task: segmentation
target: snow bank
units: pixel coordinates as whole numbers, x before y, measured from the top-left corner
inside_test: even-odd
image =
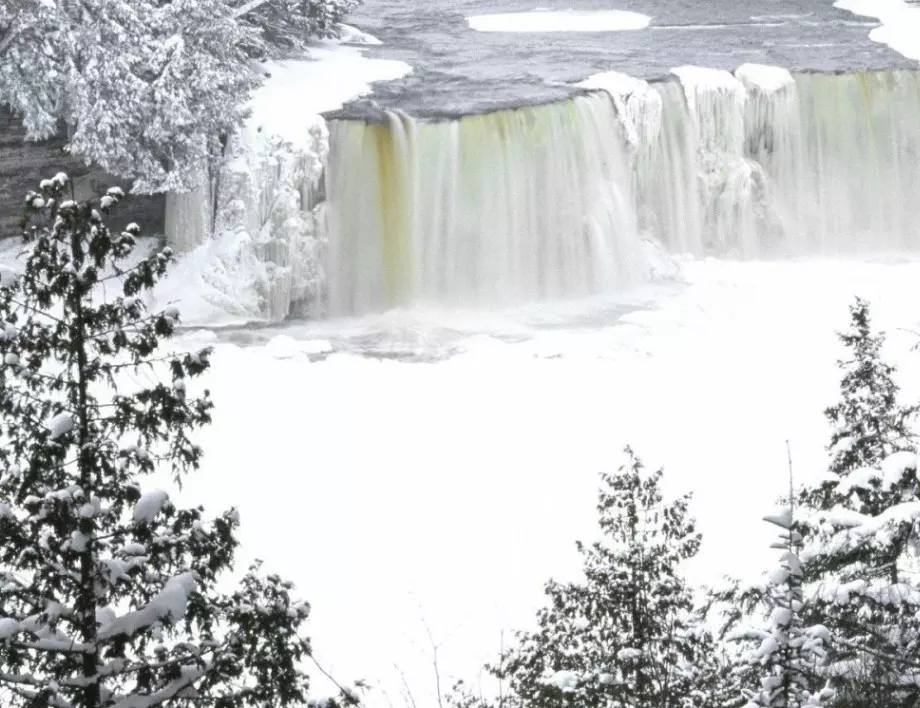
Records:
[[[637,30],[645,29],[651,23],[651,17],[635,12],[616,10],[583,11],[567,10],[559,11],[536,10],[527,12],[486,14],[468,17],[467,22],[472,29],[482,32],[528,33],[557,32],[603,32]]]
[[[732,94],[739,93],[739,80],[731,73],[723,70],[691,65],[685,65],[671,69],[671,73],[677,76],[688,92],[688,100],[693,100],[693,94],[689,93],[693,88],[697,91],[717,91]],[[743,95],[743,88],[740,93]]]
[[[883,25],[872,30],[869,36],[871,40],[887,45],[896,51],[909,58],[920,60],[920,7],[910,6],[903,0],[837,0],[834,6],[849,11],[854,14],[878,19]]]
[[[340,36],[339,41],[346,44],[352,44],[378,46],[383,44],[379,39],[353,26],[346,24],[339,24]]]

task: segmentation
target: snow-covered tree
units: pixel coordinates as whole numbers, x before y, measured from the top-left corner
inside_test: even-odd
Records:
[[[879,466],[856,470],[831,489],[835,497],[842,500],[839,505],[812,511],[796,525],[807,541],[802,556],[813,609],[833,631],[836,640],[832,657],[843,706],[866,708],[882,703],[893,708],[913,706],[920,697],[920,662],[915,660],[920,654],[920,579],[918,557],[920,546],[920,505],[917,454],[900,451],[886,459]],[[868,508],[885,505],[875,513],[862,513],[853,509],[853,500],[869,500]]]
[[[289,47],[296,36],[304,42],[312,35],[334,33],[336,24],[355,3],[350,0],[129,0],[0,0],[0,102],[23,118],[29,139],[44,139],[66,129],[69,151],[117,176],[136,180],[135,191],[148,192],[191,189],[200,182],[210,160],[218,154],[220,137],[232,134],[245,118],[250,91],[258,85],[261,77],[251,64],[253,56],[267,57],[282,44]]]
[[[858,297],[850,308],[851,318],[849,329],[837,335],[848,351],[848,357],[837,362],[843,373],[840,384],[840,400],[824,412],[833,429],[828,449],[830,455],[829,478],[821,485],[806,490],[799,500],[806,505],[825,509],[843,503],[838,486],[839,481],[863,469],[876,467],[893,453],[905,451],[916,452],[916,435],[910,427],[918,412],[917,405],[905,406],[898,401],[899,388],[894,380],[896,368],[882,360],[881,353],[885,339],[882,333],[873,333],[868,303]],[[895,499],[887,492],[882,492],[878,484],[857,485],[851,490],[853,497],[846,503],[857,512],[875,515],[898,500],[902,490],[895,490]]]
[[[149,708],[184,705],[230,708],[302,705],[309,685],[300,663],[311,655],[309,641],[300,634],[310,607],[293,596],[291,583],[251,567],[235,590],[225,591],[222,576],[233,568],[237,512],[233,509],[209,520],[201,508],[180,508],[163,489],[145,488],[150,473],[170,471],[177,482],[199,463],[202,452],[189,435],[209,421],[212,405],[206,390],[197,398],[190,392],[195,379],[208,368],[208,350],[168,356],[159,346],[175,332],[178,310],[148,311],[143,298],[173,260],[169,249],[138,258],[135,224],[122,233],[111,233],[102,219],[124,196],[114,188],[97,203],[76,203],[67,199],[68,179],[60,174],[28,195],[24,269],[0,268],[0,640],[0,703],[11,708]]]
[[[716,652],[708,634],[695,620],[693,598],[680,573],[680,565],[697,554],[701,540],[688,513],[688,496],[666,504],[660,490],[661,471],[648,475],[631,450],[627,449],[628,462],[614,474],[603,474],[597,509],[604,540],[587,545],[577,544],[583,559],[584,580],[568,583],[550,581],[545,589],[549,604],[537,614],[538,630],[519,634],[516,645],[491,672],[508,685],[512,696],[503,702],[530,708],[558,706],[627,706],[631,708],[718,705]]]
[[[746,659],[761,674],[759,690],[745,692],[749,708],[802,708],[806,706],[830,705],[835,693],[819,675],[819,668],[826,662],[830,633],[824,625],[805,626],[803,621],[804,597],[802,586],[802,565],[798,554],[801,537],[792,527],[792,507],[781,513],[764,519],[783,528],[780,540],[772,546],[782,550],[778,567],[769,576],[764,595],[768,618],[766,627],[759,629],[740,629],[733,633],[733,639],[754,639],[755,646]]]
[[[268,0],[263,2],[254,4],[253,8],[241,16],[244,22],[258,30],[265,44],[265,52],[270,53],[276,48],[303,49],[306,39],[316,37],[335,37],[339,35],[339,27],[343,19],[360,4],[361,0]]]

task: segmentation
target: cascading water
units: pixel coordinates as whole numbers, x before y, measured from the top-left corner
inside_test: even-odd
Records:
[[[627,148],[612,100],[604,93],[544,106],[503,111],[451,121],[422,123],[403,115],[390,114],[386,123],[333,122],[327,179],[329,221],[326,266],[327,309],[330,314],[351,313],[422,302],[468,305],[499,304],[600,293],[642,279]]]
[[[920,247],[920,185],[920,72],[892,71],[842,75],[805,74],[796,77],[795,86],[799,108],[798,125],[792,125],[797,135],[778,135],[773,151],[763,150],[758,156],[772,177],[778,208],[782,211],[788,240],[795,240],[799,249],[827,253],[854,250],[906,249]],[[784,128],[778,123],[777,133]]]
[[[651,84],[663,101],[662,128],[647,150],[649,158],[637,161],[637,206],[642,229],[662,240],[670,250],[699,254],[714,253],[748,258],[766,255],[791,255],[913,248],[920,246],[920,129],[920,73],[908,71],[867,72],[849,75],[801,74],[795,77],[783,69],[747,65],[732,73],[687,67],[674,71],[680,81]]]

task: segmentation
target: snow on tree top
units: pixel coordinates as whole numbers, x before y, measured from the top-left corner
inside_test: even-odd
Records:
[[[161,510],[164,505],[168,500],[168,493],[163,490],[153,490],[142,495],[136,504],[133,511],[133,520],[137,523],[148,523],[152,521]]]
[[[11,287],[18,283],[22,276],[19,271],[11,267],[4,265],[0,265],[0,287]]]
[[[197,588],[198,576],[194,571],[187,571],[168,580],[161,591],[154,596],[148,604],[138,610],[129,612],[115,619],[98,632],[99,640],[105,640],[123,634],[131,636],[159,621],[167,620],[174,623],[185,617],[189,596]]]
[[[905,451],[901,451],[892,454],[885,458],[880,465],[884,484],[890,487],[900,483],[905,473],[910,470],[917,471],[920,467],[920,457],[917,453]]]
[[[50,430],[50,439],[55,440],[72,431],[74,426],[74,420],[71,414],[67,412],[63,412],[51,418],[46,422],[45,427]]]
[[[781,527],[788,530],[792,525],[792,509],[787,508],[777,513],[764,516],[763,520]]]
[[[640,649],[628,647],[624,647],[618,651],[617,656],[618,659],[625,661],[635,660],[641,658],[642,652]]]
[[[560,670],[545,679],[544,683],[555,687],[564,692],[571,692],[575,690],[579,681],[579,675],[572,671]]]

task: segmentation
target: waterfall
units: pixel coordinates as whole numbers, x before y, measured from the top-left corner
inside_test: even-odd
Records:
[[[672,251],[751,258],[775,255],[829,254],[920,247],[920,101],[920,72],[886,71],[851,74],[792,74],[776,67],[744,65],[734,73],[685,66],[674,71],[678,80],[650,84],[663,102],[661,129],[647,147],[648,159],[637,161],[637,207],[641,228],[662,240]]]
[[[802,74],[794,80],[799,105],[798,122],[792,126],[796,135],[780,137],[773,149],[760,155],[775,184],[776,201],[783,213],[790,246],[798,251],[838,252],[916,248],[920,241],[920,72],[890,71],[842,75]]]
[[[205,170],[201,171],[198,188],[189,192],[167,194],[164,227],[166,239],[178,253],[186,253],[203,244],[211,237],[213,209],[211,198],[210,180]]]
[[[648,82],[612,71],[581,83],[583,94],[554,103],[446,120],[418,120],[397,111],[385,113],[382,121],[330,120],[307,116],[297,145],[255,134],[238,135],[214,185],[186,195],[169,195],[167,234],[180,251],[213,251],[200,275],[227,311],[273,320],[296,314],[340,316],[422,304],[481,307],[602,294],[646,279],[653,267],[645,258],[658,243],[672,253],[752,258],[912,249],[920,247],[920,71],[884,71],[843,74],[794,74],[782,68],[747,64],[733,72],[682,66],[664,81]]]
[[[328,170],[328,227],[325,275],[328,313],[335,315],[421,303],[477,306],[590,295],[637,282],[643,277],[632,193],[627,144],[611,97],[599,93],[549,105],[501,111],[443,122],[419,122],[400,114],[389,114],[386,122],[333,121]]]

